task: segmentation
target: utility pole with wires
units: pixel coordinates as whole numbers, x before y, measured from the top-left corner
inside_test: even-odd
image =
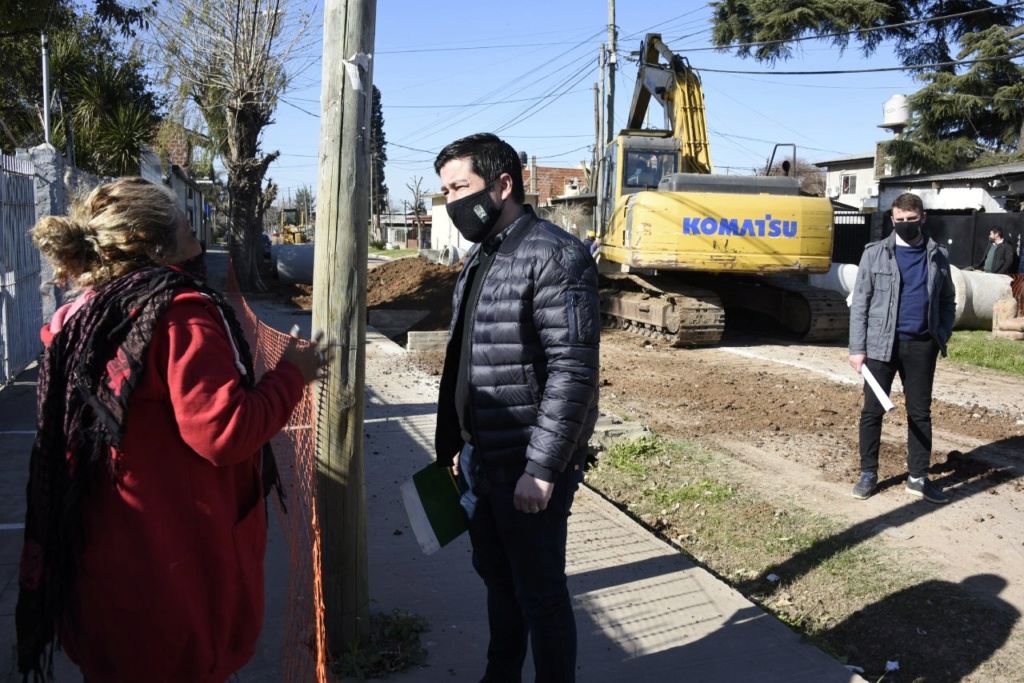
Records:
[[[616,52],[617,48],[617,28],[615,20],[615,0],[609,0],[608,47],[607,69],[608,73],[607,82],[607,89],[605,137],[604,143],[610,143],[614,136],[615,114],[614,106],[615,98],[615,74],[617,62]]]
[[[316,507],[321,533],[320,565],[327,639],[335,657],[364,641],[368,631],[369,597],[363,437],[365,369],[365,321],[369,210],[372,67],[375,31],[376,0],[325,0],[321,108],[321,147],[324,151],[318,177],[313,296],[313,329],[322,330],[333,356],[322,384],[316,424],[317,464]]]
[[[599,82],[597,86],[596,114],[597,134],[596,144],[597,164],[595,169],[597,178],[595,189],[596,209],[599,220],[603,219],[604,213],[604,205],[607,198],[604,195],[604,175],[606,171],[606,161],[604,157],[606,144],[606,109],[604,105],[606,92],[606,81],[605,60],[606,48],[605,44],[601,44],[599,54]]]

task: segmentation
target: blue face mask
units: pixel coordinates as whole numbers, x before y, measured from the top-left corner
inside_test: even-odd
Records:
[[[446,210],[454,225],[465,239],[473,243],[480,243],[490,234],[500,218],[505,202],[499,206],[495,205],[489,194],[490,190],[497,181],[496,178],[482,190],[447,204]]]

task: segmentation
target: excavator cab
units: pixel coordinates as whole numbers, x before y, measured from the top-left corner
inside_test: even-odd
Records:
[[[604,197],[610,199],[602,204],[603,225],[608,226],[615,209],[622,197],[644,191],[655,191],[663,180],[677,173],[680,166],[680,149],[677,141],[661,131],[646,130],[642,131],[624,131],[607,147],[602,164],[602,178],[604,186]]]
[[[643,189],[656,189],[662,178],[676,172],[678,161],[678,153],[660,153],[656,150],[630,150],[625,155],[625,161],[623,169],[626,174],[624,185],[624,192],[637,191]]]

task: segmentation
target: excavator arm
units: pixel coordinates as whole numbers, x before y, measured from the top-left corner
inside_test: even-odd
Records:
[[[638,76],[628,117],[627,128],[637,130],[642,128],[652,97],[662,105],[667,129],[671,130],[674,138],[680,142],[682,153],[681,172],[711,174],[713,170],[710,155],[702,85],[698,74],[689,65],[686,59],[675,54],[662,42],[660,34],[648,33],[641,45]],[[667,64],[659,64],[659,55],[666,60]]]

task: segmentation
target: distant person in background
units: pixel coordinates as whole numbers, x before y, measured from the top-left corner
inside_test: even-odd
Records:
[[[588,231],[586,237],[583,241],[584,246],[592,253],[594,252],[593,245],[597,234],[593,231]]]
[[[947,251],[922,232],[926,217],[921,198],[905,192],[892,205],[893,232],[885,239],[866,246],[859,265],[850,309],[849,364],[859,373],[867,367],[887,394],[897,372],[903,384],[908,424],[908,477],[905,491],[937,504],[947,503],[950,498],[928,479],[932,444],[931,403],[934,376],[938,352],[946,356],[946,344],[952,333],[955,311],[954,291]],[[854,498],[867,499],[877,490],[879,454],[884,408],[866,382],[859,434],[861,476],[851,492]]]
[[[1008,274],[1012,273],[1015,257],[1013,245],[1006,241],[1003,229],[996,227],[989,232],[989,245],[984,258],[973,269],[996,274]]]
[[[592,256],[596,255],[600,248],[601,242],[600,238],[595,238],[591,244],[589,249]]]
[[[52,650],[58,641],[90,683],[222,683],[251,659],[264,618],[264,559],[267,529],[265,494],[276,482],[276,467],[264,444],[282,428],[327,356],[289,343],[276,367],[256,381],[251,354],[233,310],[201,277],[202,250],[169,188],[138,178],[124,178],[97,188],[67,216],[45,216],[31,231],[36,246],[54,265],[54,283],[79,293],[76,299],[59,309],[41,333],[45,346],[38,383],[38,424],[31,457],[16,617],[19,671],[40,676],[52,665]]]

